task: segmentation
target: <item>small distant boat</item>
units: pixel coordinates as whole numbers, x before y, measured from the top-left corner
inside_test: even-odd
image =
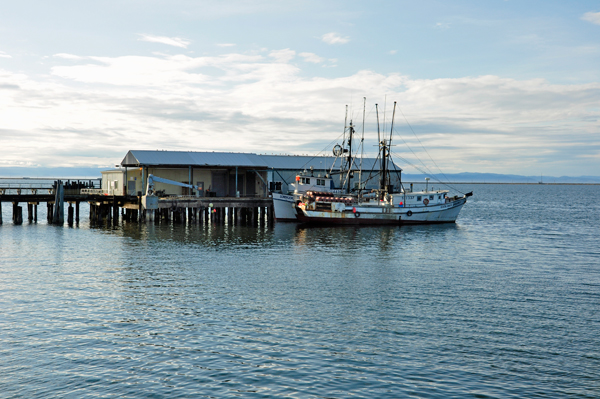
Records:
[[[295,205],[297,219],[301,222],[312,224],[376,225],[396,225],[419,224],[454,223],[458,216],[468,197],[472,196],[472,192],[459,196],[448,196],[449,190],[429,190],[429,178],[426,178],[426,190],[419,191],[407,190],[401,188],[398,192],[394,192],[394,187],[390,182],[390,171],[388,166],[391,161],[390,148],[392,136],[390,132],[390,140],[384,139],[379,142],[379,148],[381,160],[379,189],[366,193],[360,191],[356,194],[335,195],[334,193],[319,191],[306,191]],[[350,138],[353,133],[352,123],[350,123]],[[345,151],[350,158],[352,151]],[[394,102],[394,114],[396,104]]]

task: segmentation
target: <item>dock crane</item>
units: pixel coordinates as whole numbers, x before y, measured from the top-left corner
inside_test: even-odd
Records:
[[[158,209],[158,197],[155,192],[154,183],[156,182],[189,188],[195,190],[195,195],[199,196],[200,188],[190,184],[175,181],[163,178],[149,174],[147,182],[146,195],[142,196],[142,205],[144,209],[151,210]]]

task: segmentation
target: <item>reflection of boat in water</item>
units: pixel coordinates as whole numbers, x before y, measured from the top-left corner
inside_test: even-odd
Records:
[[[364,194],[361,189],[354,195],[348,194],[336,197],[333,193],[314,191],[308,191],[300,197],[300,202],[296,204],[297,219],[302,222],[318,224],[344,224],[348,225],[375,224],[422,224],[451,223],[455,222],[463,206],[472,192],[461,196],[448,196],[449,190],[428,190],[428,177],[425,190],[421,191],[405,190],[400,182],[400,189],[397,193],[391,183],[389,166],[391,161],[390,149],[392,137],[390,132],[390,140],[382,139],[379,143],[379,153],[381,161],[379,174],[380,178],[379,189]],[[354,131],[351,123],[349,133],[351,138]],[[352,157],[351,150],[347,156]]]

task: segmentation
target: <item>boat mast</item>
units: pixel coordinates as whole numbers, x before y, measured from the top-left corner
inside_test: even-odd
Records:
[[[359,172],[359,194],[362,193],[362,168],[363,164],[364,148],[364,133],[365,121],[366,101],[366,97],[363,97],[363,117],[362,130],[361,145],[360,143],[361,149],[360,167]]]
[[[346,105],[345,117],[345,121],[344,125],[342,143],[342,157],[340,157],[340,187],[343,188],[343,183],[344,167],[342,159],[343,157],[343,153],[346,152],[345,147],[346,137],[347,121],[348,109],[348,105]]]
[[[348,170],[347,175],[347,193],[349,194],[351,192],[351,188],[352,166],[352,139],[354,132],[354,128],[352,124],[352,120],[351,119],[349,127],[348,146],[347,153],[348,151],[347,162],[347,166]]]
[[[388,146],[387,156],[386,163],[390,164],[389,163],[390,154],[392,142],[393,132],[394,121],[395,117],[396,101],[394,101],[394,105],[392,119],[391,123],[390,136]],[[391,180],[389,174],[389,166],[388,169],[388,175],[386,181],[386,191],[388,191],[388,184],[389,186],[391,184]],[[393,187],[390,191],[390,194],[393,190]]]
[[[381,142],[380,127],[378,109],[378,104],[375,104],[376,109],[377,121],[378,141],[378,152],[380,163],[380,190],[383,184],[382,181],[382,176],[381,172],[383,167],[383,159],[381,156]]]

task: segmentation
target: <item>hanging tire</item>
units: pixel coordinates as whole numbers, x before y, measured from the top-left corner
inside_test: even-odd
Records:
[[[429,202],[429,201],[426,197],[423,201],[424,205],[426,205],[427,206]]]
[[[354,213],[355,218],[359,218],[360,216],[360,212],[357,211],[355,212]]]
[[[412,211],[409,210],[406,214],[408,217],[412,216]]]

